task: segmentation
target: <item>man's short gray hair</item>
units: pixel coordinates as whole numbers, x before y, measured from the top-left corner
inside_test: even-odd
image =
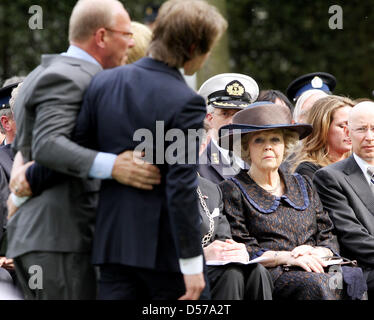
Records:
[[[24,76],[14,76],[5,80],[2,87],[5,88],[3,87],[9,86],[13,84],[22,82],[25,78]]]
[[[13,77],[5,80],[3,87],[5,87],[11,85],[15,83],[20,82],[17,87],[14,88],[11,93],[11,97],[9,103],[10,108],[6,108],[0,109],[0,117],[5,116],[10,119],[13,119],[13,110],[15,99],[17,95],[22,82],[25,77],[17,77],[15,76]],[[6,133],[0,121],[0,131],[3,135],[4,134]]]
[[[113,23],[113,18],[112,9],[114,4],[119,4],[123,7],[122,3],[117,0],[79,0],[75,6],[72,12],[69,23],[69,42],[83,42],[87,40],[94,34],[96,30],[102,27],[110,27]]]
[[[207,114],[209,113],[213,114],[211,113],[214,113],[215,107],[214,107],[210,104],[208,105],[207,106]]]

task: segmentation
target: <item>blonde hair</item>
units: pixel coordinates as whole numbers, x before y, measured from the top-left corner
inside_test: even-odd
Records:
[[[69,42],[83,42],[87,40],[94,34],[96,30],[102,27],[111,27],[114,22],[114,18],[112,9],[114,5],[119,5],[123,7],[122,3],[117,0],[79,0],[73,9],[69,23]]]
[[[249,149],[249,143],[252,136],[260,131],[253,132],[242,135],[241,139],[235,140],[233,147],[233,152],[243,160],[249,164],[251,164],[251,161]],[[280,129],[275,129],[265,130],[268,132],[281,132],[283,136],[284,142],[284,151],[283,160],[287,158],[292,151],[299,140],[299,135],[295,130],[286,129],[278,128]]]
[[[160,8],[155,23],[152,40],[149,47],[147,54],[152,56],[154,59],[162,61],[172,67],[180,68],[188,61],[200,55],[208,53],[214,45],[215,41],[220,37],[227,27],[227,22],[215,7],[202,0],[168,0]]]
[[[131,22],[131,28],[133,33],[133,37],[135,44],[135,46],[128,49],[127,53],[127,59],[126,63],[129,64],[134,62],[145,56],[150,42],[152,37],[152,32],[150,28],[145,25],[138,22]]]
[[[333,120],[334,115],[337,109],[347,106],[353,107],[355,104],[351,99],[341,96],[332,95],[322,98],[316,101],[310,110],[308,115],[307,122],[313,126],[313,129],[311,134],[301,141],[300,145],[295,149],[296,156],[291,167],[293,172],[300,163],[308,161],[321,166],[325,166],[331,164],[332,162],[328,157],[328,148],[327,143],[328,135],[328,131]],[[345,157],[349,156],[350,152],[348,152]]]

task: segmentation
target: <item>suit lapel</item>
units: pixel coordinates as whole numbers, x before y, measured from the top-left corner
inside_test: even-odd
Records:
[[[374,195],[369,185],[368,184],[363,172],[355,161],[353,156],[352,156],[346,160],[348,160],[345,169],[342,171],[346,174],[345,178],[348,184],[349,184],[368,210],[374,215]]]

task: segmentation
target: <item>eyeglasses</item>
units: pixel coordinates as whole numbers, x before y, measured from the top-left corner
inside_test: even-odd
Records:
[[[133,38],[133,34],[132,32],[128,32],[124,31],[116,30],[109,28],[104,28],[107,30],[113,32],[119,33],[126,37],[131,38],[129,39]]]

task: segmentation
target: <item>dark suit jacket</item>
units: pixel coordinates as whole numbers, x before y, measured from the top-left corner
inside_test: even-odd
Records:
[[[326,211],[327,210],[336,228],[338,239],[340,243],[342,255],[352,259],[356,259],[362,266],[374,267],[374,195],[362,171],[352,156],[351,157],[323,168],[316,172],[313,180]]]
[[[9,144],[0,147],[0,243],[3,236],[4,228],[5,230],[7,219],[7,200],[10,192],[9,187],[9,180],[14,156]]]
[[[172,129],[186,135],[188,129],[202,129],[205,115],[205,104],[203,98],[188,87],[179,71],[151,58],[146,57],[133,64],[106,70],[94,77],[86,93],[83,105],[77,121],[76,139],[87,147],[106,152],[118,154],[126,150],[133,150],[140,144],[142,133],[149,138],[141,144],[145,147],[146,159],[151,162],[158,162],[163,181],[150,192],[123,185],[113,180],[104,180],[101,187],[94,242],[93,259],[94,264],[114,263],[160,270],[179,271],[178,257],[189,258],[202,254],[200,238],[198,202],[196,193],[197,181],[197,164],[166,164],[158,160],[174,147],[173,142],[164,140],[163,130],[166,135]],[[184,159],[194,151],[196,163],[198,155],[198,144],[195,136],[191,141],[183,140],[180,145],[179,157]],[[137,129],[142,129],[134,135]]]
[[[207,179],[216,184],[218,184],[226,179],[230,178],[236,175],[240,170],[236,171],[227,161],[222,155],[220,151],[216,148],[214,144],[210,141],[206,148],[201,155],[199,159],[199,174],[203,177]]]
[[[199,177],[199,185],[202,195],[206,197],[204,200],[211,214],[214,213],[213,222],[214,220],[214,227],[212,236],[210,240],[206,245],[207,246],[215,240],[219,240],[223,241],[226,239],[231,239],[232,237],[229,223],[225,215],[223,215],[223,209],[222,194],[221,190],[219,186],[204,178]],[[204,209],[200,199],[199,198],[199,203],[200,215],[202,220],[201,229],[201,234],[203,238],[209,232],[210,228],[210,221]]]
[[[307,161],[303,161],[305,162],[300,163],[295,170],[295,172],[300,174],[301,175],[305,175],[309,177],[312,180],[316,171],[322,168],[321,166],[314,163]]]
[[[98,199],[99,181],[95,180],[81,179],[87,175],[97,152],[82,147],[71,141],[72,133],[76,122],[76,118],[82,103],[83,94],[94,74],[102,70],[101,66],[79,59],[58,55],[42,56],[42,64],[31,72],[24,81],[16,100],[14,110],[15,117],[17,124],[17,134],[12,146],[16,151],[20,150],[26,161],[32,159],[52,169],[70,175],[70,178],[44,191],[40,195],[32,197],[20,207],[15,215],[9,220],[7,228],[8,238],[8,248],[7,255],[11,258],[34,251],[75,252],[90,252],[92,247],[93,232],[96,208]]]

